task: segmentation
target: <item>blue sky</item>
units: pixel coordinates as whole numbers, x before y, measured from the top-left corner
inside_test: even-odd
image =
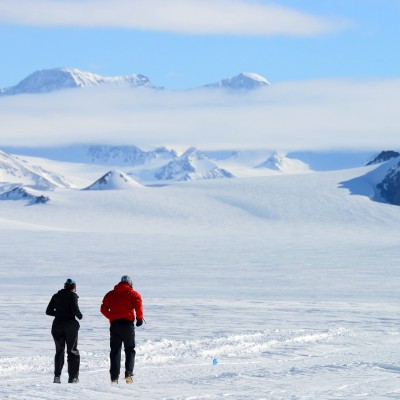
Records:
[[[73,67],[106,75],[121,75],[131,73],[141,73],[149,77],[154,84],[176,89],[200,86],[245,71],[257,72],[273,83],[318,78],[347,77],[354,78],[390,78],[399,76],[400,62],[397,40],[400,36],[400,26],[397,21],[400,14],[400,2],[396,0],[277,0],[271,4],[285,7],[285,11],[294,11],[327,24],[311,32],[289,31],[283,20],[281,29],[277,25],[270,31],[251,32],[251,21],[236,32],[237,23],[227,27],[224,32],[207,32],[207,14],[204,23],[196,32],[190,32],[190,25],[196,18],[196,7],[203,5],[204,13],[210,12],[221,26],[227,20],[235,17],[227,12],[225,20],[223,10],[229,8],[229,4],[236,4],[239,11],[254,6],[267,7],[271,1],[214,0],[214,4],[221,3],[221,17],[209,1],[186,0],[187,8],[180,13],[175,11],[168,23],[178,27],[176,32],[160,17],[151,22],[151,10],[143,10],[143,24],[123,21],[121,15],[111,15],[110,19],[115,21],[114,26],[104,26],[100,15],[96,21],[91,20],[92,10],[97,12],[107,0],[88,1],[84,0],[2,0],[0,6],[0,45],[2,56],[0,67],[0,88],[13,85],[35,70],[56,67]],[[62,7],[68,4],[72,7],[78,3],[88,3],[87,13],[78,21],[68,17]],[[147,4],[151,3],[166,15],[185,0],[147,0]],[[128,7],[136,1],[114,0],[114,4],[126,2],[121,7]],[[59,17],[55,7],[47,14],[43,12],[51,5],[61,8]],[[37,12],[37,19],[28,18]],[[263,24],[262,17],[255,24]],[[293,22],[299,26],[305,21]],[[189,27],[182,25],[186,21]]]
[[[245,71],[261,74],[273,84],[267,88],[238,96],[218,91],[127,91],[108,88],[56,92],[46,95],[0,97],[0,145],[48,146],[79,143],[130,144],[141,146],[164,145],[181,148],[222,149],[261,148],[282,151],[321,149],[397,149],[400,129],[400,53],[398,49],[400,0],[278,0],[274,2],[253,0],[0,0],[0,87],[12,86],[36,70],[58,67],[71,67],[108,76],[141,73],[149,77],[153,84],[172,89],[196,88]]]

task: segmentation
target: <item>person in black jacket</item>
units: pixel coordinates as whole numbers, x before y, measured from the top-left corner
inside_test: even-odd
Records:
[[[61,374],[64,363],[65,344],[67,346],[68,364],[68,370],[69,378],[68,383],[75,383],[79,382],[79,378],[80,355],[77,348],[78,338],[79,323],[75,318],[82,319],[82,315],[79,309],[78,302],[79,297],[76,293],[76,282],[68,278],[64,285],[64,289],[53,295],[46,310],[46,314],[55,317],[53,322],[51,332],[56,346],[54,377],[54,383],[61,383]]]

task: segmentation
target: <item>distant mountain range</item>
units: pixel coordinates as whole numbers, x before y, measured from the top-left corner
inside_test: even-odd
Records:
[[[154,185],[182,181],[234,178],[235,176],[225,165],[239,169],[246,169],[246,176],[259,175],[256,171],[257,166],[265,170],[265,174],[302,172],[307,169],[305,164],[298,160],[289,159],[282,155],[265,155],[264,162],[260,165],[258,152],[256,158],[252,159],[250,152],[246,159],[240,152],[228,152],[220,159],[221,153],[206,153],[191,147],[179,155],[176,151],[165,147],[158,147],[145,151],[136,146],[119,146],[97,145],[72,148],[71,159],[67,159],[69,148],[54,150],[54,154],[34,154],[34,149],[30,148],[30,154],[17,156],[0,150],[0,194],[18,187],[29,188],[48,191],[57,188],[74,188],[79,187],[61,174],[41,167],[39,163],[44,162],[51,167],[54,162],[60,161],[82,165],[87,165],[89,169],[96,165],[98,170],[102,166],[112,169],[92,183],[87,189],[98,190],[125,189],[133,185]],[[57,157],[62,153],[62,158]],[[79,154],[78,158],[74,153]]]
[[[161,147],[145,150],[135,146],[119,146],[97,145],[79,149],[82,159],[67,161],[65,153],[61,164],[57,158],[39,158],[39,153],[33,158],[14,155],[0,150],[0,200],[27,200],[29,204],[46,203],[51,199],[42,193],[60,189],[76,189],[80,187],[86,190],[125,190],[146,186],[160,186],[180,181],[220,179],[231,179],[237,177],[245,177],[303,173],[313,171],[307,163],[275,152],[267,154],[262,158],[262,154],[250,151],[225,151],[203,152],[192,146],[180,155],[174,150]],[[366,172],[358,178],[343,183],[342,187],[347,188],[354,194],[367,196],[374,200],[400,205],[400,152],[389,150],[375,155],[366,164]],[[71,174],[81,181],[86,180],[79,177],[79,171],[89,171],[92,183],[85,186],[72,183],[73,179],[64,177],[77,170]],[[103,171],[106,167],[108,172],[96,175],[100,178],[93,179],[93,171]]]
[[[106,77],[101,75],[83,71],[73,68],[55,68],[37,71],[33,73],[14,86],[2,89],[0,89],[0,95],[34,94],[51,92],[66,89],[92,87],[100,86],[117,87],[159,89],[163,89],[152,84],[146,76],[139,74],[133,74],[124,76]],[[203,85],[206,88],[222,88],[228,90],[251,90],[268,86],[269,82],[260,75],[253,73],[241,73],[235,77],[224,79],[216,83]]]
[[[116,146],[98,145],[96,146],[90,146],[87,151],[87,156],[91,162],[104,164],[117,165],[123,165],[136,166],[143,165],[152,161],[157,160],[166,163],[177,158],[177,153],[173,150],[169,150],[164,147],[158,147],[153,150],[145,151],[136,146]]]

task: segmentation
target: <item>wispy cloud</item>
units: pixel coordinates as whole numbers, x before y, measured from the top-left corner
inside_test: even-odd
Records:
[[[0,98],[0,145],[48,145],[82,143],[106,143],[115,144],[197,146],[201,148],[264,148],[280,150],[343,148],[398,148],[398,137],[400,130],[400,115],[397,110],[400,99],[400,79],[379,81],[327,80],[282,83],[247,94],[228,94],[220,91],[204,90],[181,92],[154,92],[146,90],[75,89],[44,95],[23,95]]]
[[[299,11],[295,9],[274,4],[264,4],[260,1],[250,0],[78,0],[0,0],[0,22],[42,26],[109,27],[197,34],[271,35],[310,36],[339,30],[349,26],[349,22],[339,18],[328,18]]]

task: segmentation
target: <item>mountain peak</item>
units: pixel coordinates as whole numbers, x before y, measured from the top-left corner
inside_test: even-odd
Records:
[[[151,83],[148,78],[143,75],[130,74],[125,76],[107,77],[97,74],[82,71],[75,68],[55,68],[51,69],[46,69],[37,71],[31,74],[14,86],[1,90],[0,95],[11,95],[27,93],[45,93],[63,89],[90,87],[102,85],[106,85],[116,87],[144,87],[155,88]]]
[[[181,156],[170,162],[159,170],[155,175],[158,180],[170,180],[183,181],[208,179],[233,178],[233,175],[229,172],[219,167],[210,160],[209,160],[205,154],[194,147],[189,147]]]
[[[212,88],[221,88],[233,90],[250,90],[259,88],[267,86],[270,84],[267,79],[258,74],[250,72],[243,72],[231,78],[224,79],[216,83],[205,85],[205,87]]]
[[[241,72],[236,78],[246,79],[260,82],[262,84],[269,85],[270,83],[267,79],[260,75],[252,72]]]
[[[124,190],[131,189],[137,187],[141,187],[141,185],[133,179],[123,172],[119,170],[111,170],[104,175],[99,179],[88,187],[83,190]]]
[[[292,159],[280,154],[273,152],[268,158],[268,159],[255,168],[265,168],[280,172],[288,173],[292,173],[309,171],[309,166],[303,162],[296,159]]]
[[[197,149],[196,147],[190,147],[182,154],[180,158],[183,160],[188,160],[196,158],[197,159],[202,160],[207,158],[205,154]]]

